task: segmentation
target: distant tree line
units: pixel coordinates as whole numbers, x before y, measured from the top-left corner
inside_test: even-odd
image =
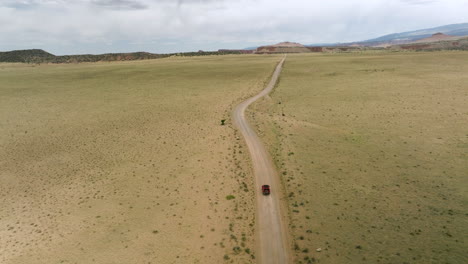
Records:
[[[187,57],[196,56],[220,55],[233,54],[243,54],[239,51],[231,51],[227,50],[219,51],[208,51],[188,52],[165,54],[156,54],[145,52],[123,53],[112,53],[96,55],[89,54],[77,55],[71,55],[57,56],[40,49],[31,49],[29,50],[17,50],[6,52],[0,52],[0,62],[32,63],[36,64],[43,63],[73,63],[88,62],[111,61],[118,61],[141,60],[155,59],[164,58],[172,56],[189,56]]]

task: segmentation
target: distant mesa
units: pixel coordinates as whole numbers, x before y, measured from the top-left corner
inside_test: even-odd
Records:
[[[294,42],[290,42],[286,41],[287,42],[282,42],[271,46],[280,47],[301,47],[301,48],[305,47],[305,46],[299,43]]]
[[[363,47],[355,46],[357,47],[349,46],[306,46],[302,44],[294,42],[290,42],[286,41],[272,45],[262,46],[257,48],[254,53],[259,54],[264,54],[287,53],[299,53],[322,52],[344,52],[361,49]]]
[[[51,60],[55,58],[55,55],[52,54],[40,49],[32,49],[28,50],[17,50],[6,52],[0,52],[0,62],[28,62],[32,61],[34,62],[38,61]]]
[[[300,53],[319,52],[323,52],[322,47],[307,47],[302,44],[299,43],[286,41],[286,42],[277,43],[277,44],[258,47],[255,51],[255,53],[260,54],[264,54],[285,53]]]
[[[40,49],[31,49],[29,50],[16,50],[5,52],[0,52],[0,62],[39,63],[71,63],[88,62],[111,61],[137,60],[162,58],[170,55],[163,54],[154,54],[146,52],[120,53],[112,53],[96,55],[89,54],[77,55],[71,55],[57,56]]]
[[[187,52],[163,54],[155,54],[147,52],[114,53],[99,54],[95,55],[91,54],[57,56],[40,49],[32,49],[28,50],[16,50],[4,52],[0,52],[0,62],[21,63],[70,63],[93,62],[127,61],[136,60],[158,59],[173,56],[199,56],[214,55],[237,54],[244,54],[253,53],[253,50],[232,50],[206,51],[200,50],[197,52]]]
[[[259,54],[265,54],[288,53],[299,53],[322,52],[344,52],[361,49],[363,47],[355,46],[357,47],[349,46],[306,46],[302,44],[295,42],[291,42],[287,41],[272,45],[262,46],[257,48],[254,53]]]
[[[459,36],[455,36],[449,35],[442,33],[439,32],[434,34],[430,37],[425,38],[412,42],[415,43],[427,43],[440,41],[455,40],[462,38]]]
[[[258,47],[255,52],[255,53],[259,54],[263,54],[284,53],[306,53],[311,52],[311,50],[303,45],[299,43],[286,41],[286,42],[277,43],[277,44]]]
[[[238,52],[244,54],[253,54],[251,53],[259,54],[263,54],[286,53],[302,53],[315,51],[320,52],[323,50],[319,47],[307,47],[299,43],[286,41],[282,42],[272,45],[262,46],[255,49],[233,50],[218,50],[218,52],[222,53],[227,51],[232,52]]]
[[[385,35],[377,38],[362,41],[339,43],[321,43],[306,45],[295,42],[286,41],[271,45],[241,49],[220,49],[216,51],[181,52],[165,54],[156,54],[144,52],[93,54],[69,55],[57,56],[40,49],[18,50],[0,52],[0,62],[27,63],[69,63],[122,61],[155,59],[164,58],[172,56],[197,56],[216,55],[239,54],[270,54],[293,53],[328,52],[334,53],[339,52],[348,52],[368,50],[414,50],[418,51],[423,50],[468,50],[468,23],[461,23],[431,28]]]
[[[460,39],[464,39],[468,37],[468,23],[460,23],[458,24],[453,24],[436,27],[404,32],[388,34],[375,38],[361,41],[340,43],[312,44],[305,46],[324,46],[328,47],[335,46],[358,46],[365,47],[388,48],[392,46],[397,46],[414,43],[449,41],[455,41]]]

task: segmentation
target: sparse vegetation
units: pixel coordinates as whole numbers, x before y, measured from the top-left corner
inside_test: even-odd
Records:
[[[157,60],[103,63],[30,65],[0,63],[0,175],[2,179],[0,186],[0,263],[99,263],[164,263],[170,260],[179,263],[219,263],[226,253],[234,263],[253,263],[251,256],[243,251],[231,256],[232,250],[240,242],[229,238],[231,233],[238,239],[244,232],[243,247],[253,248],[253,192],[244,192],[242,182],[252,186],[248,157],[237,152],[243,149],[234,130],[213,121],[229,114],[234,104],[262,89],[264,80],[268,79],[278,57],[222,56],[201,57],[174,57]],[[224,202],[220,189],[236,197],[229,202]],[[198,232],[187,240],[187,234]],[[233,232],[228,231],[232,222]]]
[[[143,263],[150,259],[177,259],[182,262],[218,263],[222,258],[233,263],[254,263],[253,240],[253,192],[248,189],[253,185],[245,149],[229,122],[212,121],[228,115],[235,103],[261,89],[278,58],[268,56],[174,57],[161,60],[70,65],[37,65],[0,64],[0,159],[2,163],[0,174],[5,179],[0,187],[0,218],[5,227],[0,232],[1,263],[27,263],[39,258],[51,263],[59,260],[88,262],[110,255],[121,261],[133,261],[135,253]],[[463,179],[468,164],[464,150],[467,144],[465,116],[466,112],[467,54],[462,52],[422,53],[386,53],[381,51],[359,54],[335,54],[289,55],[281,82],[271,97],[255,105],[251,112],[278,166],[290,208],[292,243],[297,263],[336,262],[399,263],[458,262],[466,257],[463,245],[465,190]],[[27,55],[30,63],[51,56],[39,51]],[[196,242],[180,239],[180,234],[195,230],[203,235],[192,235]],[[174,251],[162,250],[170,245],[178,245]],[[225,81],[236,75],[238,82]]]
[[[375,52],[336,54],[289,55],[278,86],[270,98],[256,103],[249,113],[274,157],[279,171],[283,171],[281,178],[286,189],[291,220],[290,230],[294,238],[293,245],[297,263],[451,263],[463,263],[467,256],[464,242],[467,195],[465,179],[468,163],[466,153],[468,124],[466,119],[468,52],[407,52],[403,53]]]

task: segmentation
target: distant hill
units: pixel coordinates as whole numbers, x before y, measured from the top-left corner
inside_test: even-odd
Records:
[[[399,33],[395,33],[387,35],[382,36],[377,38],[363,41],[361,42],[372,42],[393,41],[412,41],[421,39],[429,37],[434,34],[438,33],[442,33],[447,35],[458,36],[468,36],[468,23],[462,23],[460,24],[454,24],[425,29],[418,30]]]
[[[387,48],[393,50],[407,50],[426,51],[449,50],[468,50],[468,37],[452,37],[445,35],[444,37],[436,34],[431,37],[419,40],[408,44],[393,45]]]
[[[426,38],[430,38],[434,34],[440,33],[454,37],[453,39],[462,38],[460,37],[468,36],[468,23],[462,23],[458,24],[453,24],[431,28],[418,30],[399,33],[395,33],[386,35],[372,39],[360,41],[343,43],[320,43],[308,44],[304,47],[330,47],[339,46],[341,47],[348,46],[381,47],[387,47],[392,45],[396,45],[412,43],[419,40]],[[254,50],[260,47],[248,47],[244,50]]]
[[[0,62],[24,62],[22,63],[31,62],[39,62],[51,60],[55,59],[56,56],[45,51],[40,49],[33,49],[29,50],[18,50],[6,52],[0,52]]]
[[[414,42],[382,47],[355,45],[331,46],[311,46],[307,47],[298,43],[284,42],[272,45],[259,47],[255,50],[254,54],[295,53],[299,53],[320,52],[329,53],[352,52],[357,52],[367,50],[384,50],[403,51],[407,50],[420,51],[458,50],[468,50],[468,36],[463,37],[459,36],[451,36],[441,33],[436,33],[427,38],[420,39]]]
[[[362,41],[343,43],[327,44],[327,46],[332,46],[336,45],[345,46],[361,46],[380,47],[384,47],[394,45],[398,45],[411,43],[425,38],[429,38],[433,35],[439,33],[452,36],[454,37],[459,36],[468,36],[468,23],[463,23],[459,24],[454,24],[431,28],[418,30],[399,33],[395,33],[386,35],[376,38]],[[312,44],[306,46],[318,46],[316,45]]]
[[[256,54],[264,54],[287,53],[300,53],[321,52],[347,52],[363,50],[370,48],[364,47],[338,46],[326,47],[307,47],[299,43],[291,42],[282,42],[277,44],[265,46],[258,47],[254,52]]]
[[[163,58],[171,56],[193,56],[258,53],[256,54],[285,53],[326,52],[348,52],[358,50],[381,48],[389,48],[399,50],[436,50],[447,49],[468,50],[468,23],[448,25],[432,28],[391,34],[368,40],[348,43],[335,43],[303,45],[295,42],[283,42],[276,44],[237,50],[232,50],[224,49],[216,51],[204,51],[166,54],[156,54],[145,52],[121,53],[113,53],[94,55],[90,54],[57,56],[40,49],[18,50],[4,52],[0,52],[0,62],[35,63],[69,63],[111,61],[142,60]]]
[[[311,52],[308,48],[301,44],[293,42],[282,42],[277,44],[265,46],[258,47],[255,52],[255,53],[259,54],[266,53],[298,53]]]
[[[411,42],[412,43],[426,43],[442,41],[458,40],[459,39],[463,38],[465,37],[457,36],[447,35],[443,33],[436,33],[431,36],[426,38],[421,39]]]
[[[33,63],[74,63],[87,62],[110,61],[121,61],[138,60],[157,59],[172,56],[195,56],[216,55],[239,54],[252,53],[252,51],[248,52],[240,50],[231,50],[209,51],[188,52],[167,54],[156,54],[145,52],[121,53],[113,53],[94,55],[90,54],[57,56],[40,49],[32,49],[28,50],[17,50],[5,52],[0,52],[0,62]]]
[[[56,56],[43,50],[39,49],[31,49],[29,50],[17,50],[5,52],[0,52],[0,62],[8,62],[31,63],[67,63],[86,62],[109,61],[134,60],[148,59],[152,59],[166,57],[169,55],[154,54],[145,52],[125,53],[118,53],[95,55],[88,54],[82,55],[74,55]]]

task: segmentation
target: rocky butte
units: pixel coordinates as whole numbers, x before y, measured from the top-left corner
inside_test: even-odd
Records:
[[[265,46],[258,47],[255,52],[255,53],[259,54],[272,53],[306,53],[311,52],[313,51],[309,48],[299,43],[291,42],[282,42],[277,44]]]

